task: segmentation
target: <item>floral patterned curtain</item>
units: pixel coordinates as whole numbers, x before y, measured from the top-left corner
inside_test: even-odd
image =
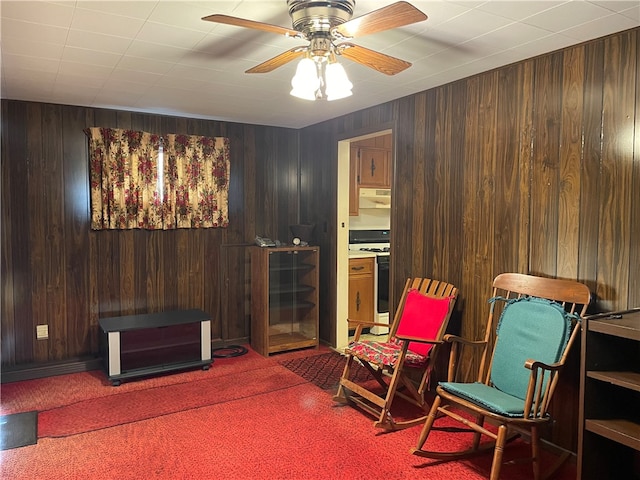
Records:
[[[163,228],[162,202],[158,195],[157,187],[158,177],[157,166],[159,137],[148,133],[129,130],[102,128],[91,128],[86,132],[89,136],[91,197],[91,228],[96,230],[107,229],[129,229],[133,228],[156,229]]]
[[[164,144],[166,176],[165,181],[165,190],[167,209],[166,219],[176,223],[166,228],[204,228],[228,226],[228,192],[230,168],[229,142],[227,138],[168,134]]]
[[[165,139],[149,133],[122,129],[90,128],[85,131],[89,137],[91,189],[91,229],[142,229],[204,228],[228,226],[228,192],[230,167],[229,139],[170,134]]]

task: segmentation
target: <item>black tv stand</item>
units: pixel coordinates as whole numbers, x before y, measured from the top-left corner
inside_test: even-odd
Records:
[[[164,373],[199,367],[206,371],[211,366],[211,321],[209,315],[200,310],[194,309],[131,315],[98,319],[101,332],[101,349],[105,370],[112,385],[117,386],[125,379]]]

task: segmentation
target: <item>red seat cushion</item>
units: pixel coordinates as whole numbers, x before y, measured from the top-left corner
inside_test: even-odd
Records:
[[[402,335],[412,337],[434,340],[436,337],[448,312],[452,297],[432,297],[421,293],[417,290],[413,289],[408,292],[400,322],[395,335]],[[423,356],[427,356],[434,344],[410,342],[409,346],[409,350]]]

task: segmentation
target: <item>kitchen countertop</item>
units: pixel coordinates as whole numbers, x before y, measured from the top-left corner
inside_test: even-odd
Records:
[[[349,251],[349,259],[354,258],[365,258],[376,257],[376,252],[358,251]]]

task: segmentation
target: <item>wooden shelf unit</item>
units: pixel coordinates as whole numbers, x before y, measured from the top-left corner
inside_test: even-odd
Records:
[[[640,308],[628,311],[594,315],[584,319],[582,334],[580,404],[580,424],[578,440],[578,479],[595,479],[640,478]]]
[[[251,347],[264,356],[279,352],[302,348],[318,346],[318,330],[319,326],[318,297],[319,272],[318,267],[319,247],[252,247],[251,255]]]

